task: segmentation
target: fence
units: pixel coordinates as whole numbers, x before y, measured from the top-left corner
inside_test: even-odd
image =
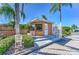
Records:
[[[5,36],[14,35],[15,34],[15,30],[11,27],[4,26],[0,26],[0,36]],[[20,29],[20,33],[23,34],[27,34],[27,30],[25,29]]]

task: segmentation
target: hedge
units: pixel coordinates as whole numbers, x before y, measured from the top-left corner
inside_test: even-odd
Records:
[[[12,45],[12,43],[13,45],[15,41],[15,37],[13,36],[9,36],[5,38],[0,40],[0,55],[4,54]],[[25,35],[23,35],[23,43],[26,48],[28,48],[34,46],[34,40],[31,36]]]
[[[14,42],[15,37],[14,36],[10,36],[4,39],[0,40],[0,54],[2,54],[6,52],[9,47],[11,47]]]
[[[34,46],[34,40],[31,36],[27,35],[23,35],[23,42],[24,46],[28,48]]]
[[[0,36],[0,40],[1,40],[7,37],[8,36]]]

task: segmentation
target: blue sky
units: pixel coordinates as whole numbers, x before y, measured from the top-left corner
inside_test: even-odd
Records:
[[[42,15],[45,15],[47,17],[48,21],[55,22],[53,23],[59,24],[59,12],[54,13],[56,14],[50,13],[49,12],[49,11],[51,7],[51,5],[47,3],[40,3],[42,4],[36,3],[31,3],[33,4],[28,4],[23,7],[25,7],[24,10],[26,17],[23,22],[23,20],[22,19],[20,23],[25,23],[23,24],[30,22],[32,19],[37,18],[41,18]],[[65,7],[64,5],[62,8],[62,24],[65,25],[70,25],[75,24],[79,26],[79,4],[72,4],[73,6],[71,9],[69,6]],[[6,23],[9,21],[5,19],[4,16],[0,16],[0,24]],[[14,4],[10,4],[11,6]]]

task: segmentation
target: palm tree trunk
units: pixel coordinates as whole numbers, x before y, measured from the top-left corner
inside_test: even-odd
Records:
[[[19,5],[19,3],[15,3],[15,33],[16,31],[15,40],[15,49],[16,47],[15,52],[21,49],[22,45],[22,36],[20,34],[19,23],[20,19],[19,8],[20,10]]]
[[[22,13],[24,9],[24,3],[22,3]]]
[[[60,16],[60,21],[59,32],[59,37],[61,40],[62,36],[62,18],[61,7],[61,3],[60,6],[59,10]]]
[[[19,25],[20,18],[19,15],[20,17],[19,12],[19,4],[17,3],[15,3],[15,13],[16,11],[15,18],[15,24],[16,34],[20,34]]]

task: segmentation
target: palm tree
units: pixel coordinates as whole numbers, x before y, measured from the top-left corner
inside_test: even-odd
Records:
[[[59,38],[62,38],[62,23],[61,25],[62,21],[62,6],[68,6],[72,7],[72,4],[70,3],[53,3],[55,4],[51,4],[51,7],[50,12],[56,13],[54,12],[59,11],[60,18],[60,22],[59,33]]]
[[[20,24],[20,4],[19,3],[15,3],[15,28],[16,32],[15,41],[15,52],[16,54],[17,50],[19,50],[23,48],[22,43],[22,35],[20,33],[20,29],[19,24],[20,26],[19,22]],[[21,9],[22,12],[21,13],[24,17],[25,19],[25,15],[23,14],[24,4],[22,4],[22,11]],[[16,50],[16,48],[17,48],[17,49]]]
[[[19,23],[20,19],[20,15],[19,10],[20,12],[19,8],[20,10],[19,5],[19,3],[15,3],[15,31],[16,33],[15,40],[16,38],[15,43],[15,49],[16,47],[15,52],[16,54],[18,48],[19,50],[19,47],[22,47],[22,38],[20,37],[21,35],[20,34]],[[17,45],[17,43],[18,43],[18,44]]]
[[[2,14],[5,15],[7,18],[9,18],[9,19],[14,19],[14,22],[15,22],[15,32],[16,32],[16,36],[15,36],[15,43],[17,44],[17,40],[22,41],[22,39],[21,38],[19,38],[20,37],[19,34],[20,34],[20,29],[19,29],[20,14],[22,17],[25,18],[25,15],[23,11],[23,6],[24,4],[22,4],[22,10],[20,11],[20,8],[19,7],[20,7],[20,4],[19,3],[16,3],[14,4],[14,8],[12,8],[9,4],[6,3],[5,4],[2,4],[2,7],[0,8],[0,13],[2,15]],[[20,44],[22,45],[21,43],[23,43],[21,42]],[[16,48],[16,45],[15,45],[15,48]],[[18,37],[19,36],[19,37]]]

